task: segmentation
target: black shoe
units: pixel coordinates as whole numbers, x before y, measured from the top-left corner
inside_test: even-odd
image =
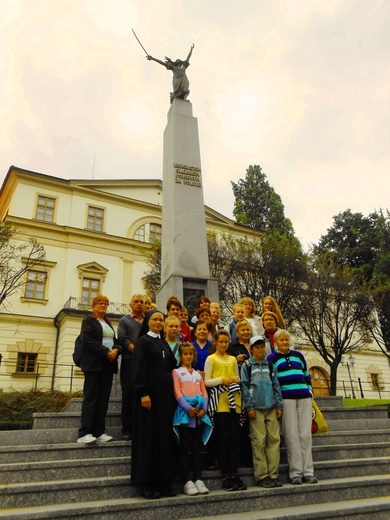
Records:
[[[298,476],[294,477],[290,480],[290,482],[293,486],[294,485],[298,485],[302,484],[302,478]]]
[[[307,483],[314,484],[318,483],[318,479],[314,476],[313,475],[309,476],[303,476],[303,480],[302,478],[303,483]]]
[[[272,482],[274,487],[282,487],[282,483],[280,482],[278,478],[272,478],[270,479]]]
[[[244,483],[238,475],[233,475],[231,478],[237,490],[246,490],[247,488],[246,484]]]
[[[269,477],[268,476],[258,481],[257,485],[260,487],[266,488],[270,488],[275,487],[273,480]]]
[[[160,484],[159,487],[159,493],[164,497],[173,497],[177,495],[177,493],[170,484]]]
[[[143,496],[148,499],[156,499],[161,498],[161,495],[159,491],[153,486],[144,486],[142,489]]]
[[[237,490],[237,488],[232,478],[230,477],[224,477],[222,480],[222,489],[228,491],[232,491]]]

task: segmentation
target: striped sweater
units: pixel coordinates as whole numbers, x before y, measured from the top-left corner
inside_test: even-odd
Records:
[[[283,399],[295,399],[312,398],[312,393],[311,378],[309,374],[304,356],[301,352],[294,350],[289,350],[287,354],[283,354],[277,351],[268,356],[268,361],[272,362],[275,368],[280,386]]]

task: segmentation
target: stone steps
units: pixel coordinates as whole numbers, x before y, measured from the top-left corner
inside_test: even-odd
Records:
[[[342,408],[342,397],[316,399],[330,426],[330,433],[313,436],[313,456],[316,475],[321,482],[315,485],[291,486],[288,482],[284,447],[281,452],[280,478],[284,484],[283,488],[266,489],[256,488],[252,468],[244,468],[239,471],[249,488],[245,491],[226,493],[222,489],[218,471],[203,471],[203,478],[212,493],[201,497],[188,497],[182,494],[181,484],[176,483],[179,495],[173,498],[149,501],[139,496],[139,491],[130,485],[131,442],[121,441],[120,414],[120,400],[111,402],[107,432],[117,440],[99,445],[85,446],[76,443],[79,422],[81,399],[73,400],[62,414],[35,414],[33,430],[26,431],[0,432],[0,518],[15,519],[72,518],[93,520],[106,519],[172,520],[205,517],[221,520],[239,512],[240,520],[296,518],[361,518],[390,519],[390,422],[386,408],[369,408],[366,415],[362,409]]]
[[[55,480],[67,480],[85,478],[98,478],[122,476],[128,479],[131,469],[131,458],[128,450],[128,456],[110,457],[105,453],[96,458],[81,458],[58,460],[49,460],[19,463],[0,464],[0,483],[5,485],[34,482],[41,482]],[[328,460],[315,462],[315,473],[320,480],[334,478],[384,474],[388,473],[390,466],[390,456],[377,456],[379,457],[365,458]],[[219,489],[220,485],[219,471],[203,470],[203,477],[208,480],[211,489]],[[256,485],[251,468],[241,468],[241,474],[248,485]],[[288,483],[288,464],[282,463],[279,468],[280,481]],[[3,493],[0,487],[0,498]]]
[[[39,483],[28,486],[20,485],[20,495],[15,494],[12,502],[9,498],[3,503],[6,508],[0,512],[0,517],[9,520],[20,518],[26,519],[57,518],[69,519],[74,517],[79,520],[93,518],[94,520],[135,518],[144,520],[169,519],[184,519],[204,517],[211,518],[215,515],[221,519],[232,513],[240,513],[240,517],[250,511],[252,516],[247,518],[264,518],[263,514],[268,510],[275,510],[275,506],[292,508],[303,509],[311,505],[315,507],[342,502],[345,509],[345,500],[349,501],[351,510],[355,510],[362,500],[374,498],[369,503],[373,508],[377,502],[381,503],[382,511],[390,512],[390,498],[388,494],[390,486],[390,474],[382,476],[354,477],[347,479],[330,479],[322,481],[318,484],[297,486],[286,485],[282,488],[264,489],[249,487],[246,491],[228,492],[217,490],[206,496],[190,497],[183,495],[177,497],[151,501],[130,495],[130,485],[122,479],[93,479],[69,482],[65,481],[52,482],[49,486]],[[42,497],[39,506],[26,503],[29,492]],[[58,503],[61,496],[65,496],[66,491],[69,498],[68,502]],[[285,518],[281,514],[267,518]],[[18,507],[17,511],[9,508]],[[335,513],[340,508],[334,507]],[[339,513],[337,518],[344,518]]]

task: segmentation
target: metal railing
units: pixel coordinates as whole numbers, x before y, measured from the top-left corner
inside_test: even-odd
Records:
[[[71,309],[91,311],[92,309],[92,300],[85,298],[81,298],[70,296],[63,306],[64,309]],[[107,309],[107,313],[111,314],[115,314],[122,315],[129,313],[129,305],[124,303],[110,302]]]
[[[18,387],[18,390],[23,385],[23,389],[45,390],[46,389],[68,391],[73,392],[76,380],[80,382],[79,387],[83,385],[84,377],[80,369],[71,363],[67,364],[56,364],[55,388],[52,388],[52,383],[54,364],[44,362],[36,363],[32,371],[20,372],[16,370],[16,362],[3,361],[0,367],[0,387],[4,386],[9,387]],[[10,372],[6,369],[10,367],[16,371]],[[13,384],[22,381],[22,385]]]
[[[57,364],[54,384],[54,388],[52,388],[52,381],[54,364],[43,362],[35,364],[34,369],[30,372],[17,372],[17,365],[15,361],[12,362],[3,360],[0,364],[0,386],[13,387],[12,383],[19,380],[23,381],[23,388],[30,389],[60,389],[66,391],[72,392],[76,381],[80,383],[78,387],[83,386],[83,374],[80,369],[72,363]],[[390,398],[390,381],[380,381],[379,386],[375,387],[370,382],[363,382],[359,376],[357,380],[353,380],[352,383],[348,380],[338,379],[337,388],[337,395],[343,395],[344,397],[355,398],[353,397],[388,399]],[[329,380],[316,378],[322,389],[329,388],[330,383]],[[315,395],[326,395],[326,393],[315,391]],[[7,370],[10,366],[14,370],[11,372]],[[30,387],[26,382],[30,381]]]

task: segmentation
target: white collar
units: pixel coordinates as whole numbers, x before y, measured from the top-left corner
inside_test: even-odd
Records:
[[[148,331],[147,334],[148,335],[154,338],[161,338],[160,334],[155,333],[151,331]]]

